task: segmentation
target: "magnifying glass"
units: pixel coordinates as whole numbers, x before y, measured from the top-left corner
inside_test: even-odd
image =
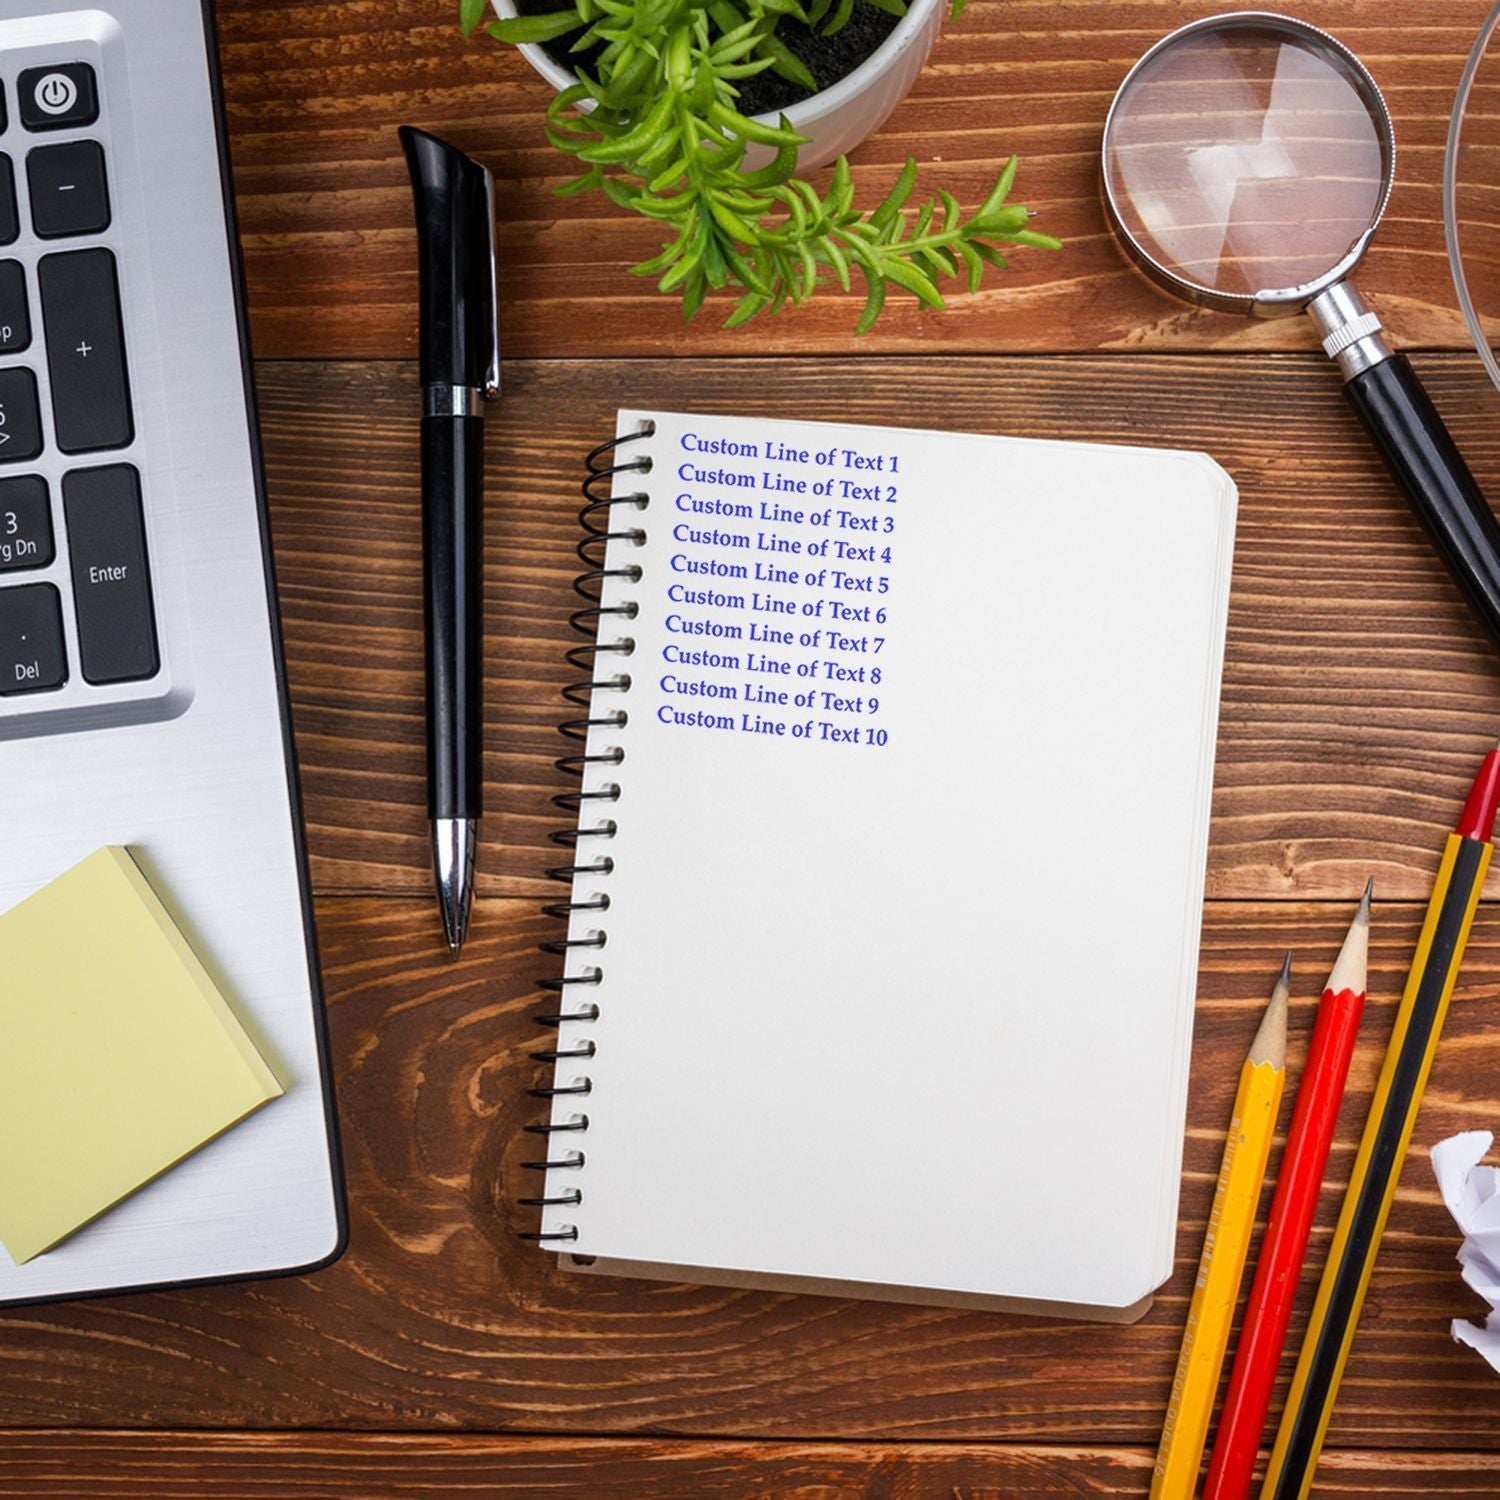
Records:
[[[1387,345],[1380,324],[1348,279],[1375,231],[1393,182],[1395,149],[1391,115],[1374,80],[1355,56],[1333,37],[1305,23],[1268,12],[1241,12],[1196,21],[1168,35],[1141,58],[1121,83],[1106,120],[1103,144],[1103,194],[1112,229],[1131,258],[1156,284],[1199,305],[1259,317],[1307,311],[1344,376],[1346,393],[1477,616],[1500,646],[1500,526],[1407,360]]]

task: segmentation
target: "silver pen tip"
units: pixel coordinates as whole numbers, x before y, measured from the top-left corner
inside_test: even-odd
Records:
[[[458,957],[469,926],[473,895],[477,838],[476,823],[474,819],[436,819],[432,826],[435,874],[441,914],[451,957]]]

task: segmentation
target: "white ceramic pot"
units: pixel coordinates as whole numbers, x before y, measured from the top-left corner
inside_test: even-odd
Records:
[[[799,153],[799,169],[806,171],[822,166],[850,151],[881,126],[912,87],[938,34],[949,0],[910,0],[908,11],[877,50],[836,84],[794,105],[785,112],[796,132],[809,138]],[[559,91],[577,81],[538,44],[521,44],[519,48],[533,68]],[[769,160],[771,153],[766,148],[752,148],[744,160],[751,170]],[[503,19],[517,14],[513,0],[493,0],[494,8]],[[777,116],[758,117],[775,125]]]

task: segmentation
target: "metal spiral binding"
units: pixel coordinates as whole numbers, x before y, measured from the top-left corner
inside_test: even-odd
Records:
[[[651,437],[656,424],[646,420],[636,430],[599,445],[588,456],[579,521],[585,533],[575,551],[587,569],[574,580],[574,589],[587,604],[570,616],[570,626],[589,641],[568,651],[566,660],[586,677],[563,688],[563,697],[584,711],[585,716],[566,719],[558,726],[563,736],[585,742],[592,727],[624,728],[629,718],[623,707],[603,716],[591,716],[595,691],[629,691],[630,673],[597,676],[600,656],[630,657],[636,645],[629,635],[608,643],[596,639],[604,618],[635,619],[639,608],[632,601],[604,607],[601,594],[608,580],[640,581],[639,566],[606,568],[604,556],[611,541],[645,542],[642,528],[613,529],[613,507],[627,504],[644,511],[650,500],[644,492],[609,494],[615,479],[622,474],[651,472],[651,456],[643,454],[616,463],[619,447]],[[582,841],[615,837],[616,821],[603,816],[590,827],[581,826],[589,804],[618,802],[621,788],[611,781],[592,791],[578,789],[553,796],[554,805],[573,816],[574,823],[549,835],[554,844],[574,852],[570,862],[546,870],[547,877],[570,886],[570,900],[544,906],[544,914],[566,922],[579,911],[608,911],[609,894],[602,892],[586,901],[572,901],[571,888],[576,875],[609,876],[615,864],[608,854],[581,863],[577,852]],[[596,987],[603,981],[603,969],[592,965],[578,973],[543,977],[538,987],[556,997],[555,1007],[532,1017],[540,1025],[557,1030],[565,1023],[591,1023],[601,1014],[597,1002],[572,1001],[575,987]],[[576,1147],[554,1156],[553,1135],[582,1136],[589,1128],[589,1115],[580,1112],[568,1120],[523,1127],[548,1141],[543,1159],[522,1163],[526,1171],[579,1170],[585,1166],[586,1152]],[[556,760],[557,770],[580,779],[589,764],[619,766],[626,756],[619,746],[601,752],[569,754]],[[535,1050],[530,1057],[549,1067],[564,1059],[590,1059],[596,1055],[596,1043],[587,1039],[575,1045]],[[608,935],[602,929],[578,939],[563,938],[541,944],[541,951],[564,958],[575,948],[603,949]],[[575,1083],[529,1089],[530,1096],[548,1101],[565,1096],[587,1097],[593,1080],[583,1075]],[[519,1198],[526,1207],[573,1206],[582,1202],[582,1190],[575,1188],[559,1194]],[[577,1226],[566,1225],[557,1231],[522,1233],[519,1238],[535,1242],[576,1241]]]

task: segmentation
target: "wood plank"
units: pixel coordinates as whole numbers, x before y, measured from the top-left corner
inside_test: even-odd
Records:
[[[725,1441],[555,1439],[453,1434],[108,1432],[27,1432],[7,1433],[0,1449],[0,1485],[11,1500],[56,1500],[94,1493],[115,1500],[197,1500],[206,1492],[221,1500],[260,1500],[270,1492],[282,1500],[405,1500],[416,1493],[437,1500],[511,1496],[571,1500],[741,1500],[751,1491],[762,1500],[1074,1500],[1143,1496],[1148,1492],[1153,1455],[1146,1449],[961,1444],[748,1443]],[[1318,1495],[1360,1500],[1493,1497],[1493,1455],[1472,1453],[1408,1454],[1364,1450],[1326,1453],[1319,1470]]]
[[[345,0],[218,0],[224,71],[255,338],[261,356],[386,357],[415,353],[415,257],[409,191],[393,130],[404,121],[432,128],[488,163],[498,174],[506,350],[517,357],[849,351],[858,304],[829,294],[805,309],[732,333],[717,327],[729,303],[684,327],[678,306],[626,271],[662,244],[648,223],[593,196],[559,200],[551,190],[573,174],[543,138],[543,114],[551,92],[515,51],[458,35],[454,0]],[[975,5],[942,36],[910,99],[854,157],[860,202],[878,202],[909,153],[924,164],[924,179],[975,205],[1006,156],[1021,154],[1021,195],[1067,243],[1061,254],[1019,252],[1012,269],[940,315],[893,303],[868,351],[1313,349],[1315,340],[1304,320],[1253,322],[1203,313],[1167,299],[1127,269],[1107,235],[1097,197],[1099,140],[1109,100],[1131,63],[1171,28],[1220,8],[1214,0],[1083,0],[1061,9],[1051,0]],[[1476,0],[1306,0],[1298,14],[1332,30],[1364,57],[1390,101],[1399,138],[1397,187],[1360,284],[1403,344],[1466,348],[1442,244],[1440,190],[1443,144],[1454,88],[1484,12]]]
[[[352,1246],[342,1262],[312,1278],[0,1312],[0,1412],[11,1425],[335,1427],[613,1434],[1148,1445],[1156,1441],[1240,1061],[1285,945],[1297,951],[1292,1067],[1300,1068],[1318,986],[1341,938],[1348,908],[1306,903],[1211,903],[1207,912],[1175,1273],[1144,1320],[1134,1328],[573,1276],[515,1237],[535,1212],[515,1206],[536,1082],[533,978],[546,968],[534,945],[556,930],[526,901],[486,901],[460,963],[439,954],[427,902],[369,898],[324,899],[318,906],[351,1193]],[[1457,1237],[1419,1152],[1455,1129],[1495,1125],[1494,1060],[1500,1047],[1500,924],[1480,919],[1377,1269],[1332,1432],[1335,1446],[1500,1450],[1500,1410],[1492,1371],[1449,1338],[1449,1320],[1480,1310],[1457,1276]],[[1376,907],[1371,999],[1313,1241],[1312,1264],[1321,1262],[1419,921],[1420,907],[1380,902]],[[1307,1282],[1293,1327],[1301,1330],[1313,1287]],[[696,1148],[711,1171],[711,1129]]]
[[[1239,481],[1241,500],[1209,871],[1209,894],[1226,898],[1354,896],[1372,871],[1382,897],[1425,900],[1440,847],[1483,749],[1500,725],[1500,669],[1342,400],[1339,379],[1318,357],[1144,357],[1126,362],[1111,357],[932,360],[516,362],[489,434],[486,763],[488,807],[481,858],[482,888],[492,894],[542,894],[558,852],[546,836],[557,823],[559,689],[575,675],[564,662],[582,455],[613,428],[615,404],[805,416],[1210,449]],[[259,369],[270,492],[317,888],[323,891],[430,891],[423,769],[421,594],[414,371],[407,365],[265,365]],[[1420,364],[1481,480],[1500,494],[1500,425],[1485,377],[1457,356],[1427,356]]]

